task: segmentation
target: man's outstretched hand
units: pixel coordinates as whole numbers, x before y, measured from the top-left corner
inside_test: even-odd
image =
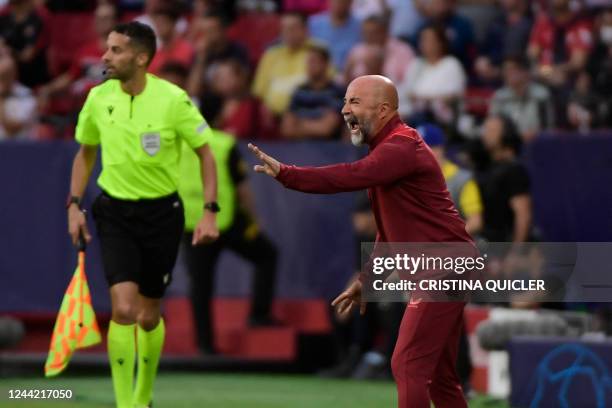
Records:
[[[362,284],[359,280],[355,280],[352,284],[333,301],[331,305],[335,307],[337,314],[341,317],[345,317],[352,311],[353,307],[359,307],[360,313],[362,316],[365,312],[367,303],[362,300]]]
[[[262,151],[256,146],[250,143],[249,142],[248,147],[257,157],[261,161],[262,165],[255,165],[254,168],[255,172],[264,173],[272,177],[277,177],[280,171],[280,162],[273,158],[269,156]]]

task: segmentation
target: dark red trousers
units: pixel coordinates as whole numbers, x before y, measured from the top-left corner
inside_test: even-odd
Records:
[[[424,302],[416,304],[408,304],[404,313],[392,359],[392,369],[398,391],[398,408],[430,408],[430,401],[438,408],[468,408],[456,370],[457,355],[463,320],[464,302]]]

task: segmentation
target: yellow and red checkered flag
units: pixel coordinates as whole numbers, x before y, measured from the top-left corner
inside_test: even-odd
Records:
[[[90,293],[85,272],[85,243],[81,237],[79,244],[78,265],[64,296],[55,324],[51,340],[49,353],[45,366],[45,377],[51,377],[60,374],[67,366],[73,353],[77,349],[91,346],[101,342],[101,335],[92,305]]]

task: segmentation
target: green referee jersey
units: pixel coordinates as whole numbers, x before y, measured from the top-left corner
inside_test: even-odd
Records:
[[[150,199],[166,196],[177,191],[181,145],[183,141],[190,147],[194,149],[207,143],[212,134],[210,128],[187,94],[180,88],[151,74],[147,74],[145,89],[138,95],[132,96],[123,91],[118,80],[108,80],[92,89],[79,115],[75,138],[79,143],[89,145],[100,145],[102,153],[102,171],[98,179],[98,185],[111,196],[126,200]]]

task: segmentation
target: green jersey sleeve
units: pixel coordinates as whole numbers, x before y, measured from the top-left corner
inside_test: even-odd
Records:
[[[89,93],[84,105],[79,114],[78,120],[76,128],[75,138],[80,144],[95,145],[100,144],[100,133],[95,120],[93,105],[94,93],[93,88]]]
[[[178,135],[193,149],[195,149],[207,143],[212,135],[212,130],[197,108],[186,93],[182,93],[175,104],[174,117],[175,128]]]

